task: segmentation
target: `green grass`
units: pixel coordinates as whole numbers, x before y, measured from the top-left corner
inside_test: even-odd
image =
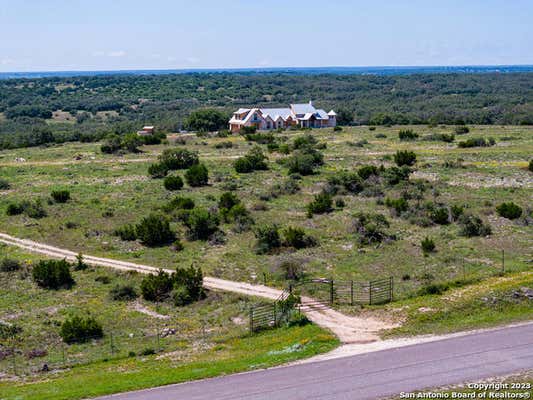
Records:
[[[427,295],[399,301],[383,307],[388,312],[403,321],[401,326],[386,332],[383,336],[411,336],[423,334],[434,334],[454,332],[471,329],[489,327],[521,321],[533,319],[533,312],[532,301],[524,297],[516,297],[514,292],[520,292],[521,288],[533,288],[533,274],[529,271],[485,280],[462,287],[452,288],[439,295]]]
[[[499,266],[500,250],[505,250],[509,268],[524,269],[531,232],[529,228],[497,216],[494,209],[500,202],[512,200],[526,209],[530,199],[533,175],[525,169],[533,149],[533,135],[530,127],[473,126],[469,134],[457,136],[455,141],[473,137],[494,137],[498,143],[494,147],[467,149],[457,148],[456,144],[422,140],[428,133],[452,133],[454,127],[437,127],[413,126],[422,138],[411,142],[401,142],[398,137],[399,127],[378,127],[374,132],[365,127],[350,127],[337,134],[330,129],[312,131],[319,141],[327,144],[324,154],[326,163],[316,175],[304,177],[300,183],[302,191],[293,195],[284,195],[266,202],[266,210],[251,212],[258,224],[274,222],[282,226],[300,226],[318,239],[320,246],[295,252],[292,256],[302,261],[308,275],[361,280],[393,275],[397,278],[409,273],[414,279],[399,288],[400,294],[418,288],[421,283],[417,277],[428,271],[438,280],[454,278],[459,274],[464,260],[467,267],[492,273]],[[135,223],[151,211],[160,209],[173,195],[164,189],[161,181],[147,178],[147,167],[166,146],[146,146],[143,153],[120,156],[100,154],[97,144],[72,143],[44,148],[19,149],[0,152],[0,173],[13,184],[13,189],[3,194],[0,206],[0,224],[7,233],[38,240],[92,254],[112,257],[164,267],[197,262],[208,274],[236,280],[260,282],[266,272],[272,285],[281,285],[278,255],[256,255],[253,250],[254,236],[252,232],[235,233],[227,223],[222,228],[228,234],[225,246],[210,246],[205,243],[184,241],[185,249],[178,253],[168,247],[146,248],[136,242],[124,242],[112,235],[114,229],[127,223]],[[405,148],[417,152],[418,160],[413,178],[429,180],[434,187],[424,199],[466,206],[472,211],[492,223],[494,234],[487,238],[459,238],[457,225],[421,227],[401,218],[391,217],[389,209],[371,197],[343,195],[347,206],[330,214],[306,218],[306,205],[322,187],[326,179],[343,169],[354,170],[363,163],[391,165],[390,155]],[[197,151],[210,170],[210,186],[199,188],[186,187],[177,194],[193,197],[199,205],[212,207],[228,182],[237,184],[237,194],[249,209],[262,202],[259,197],[287,176],[286,168],[276,163],[283,155],[270,152],[270,170],[238,175],[231,166],[235,158],[246,153],[251,146],[241,136],[227,138],[199,138],[188,141],[186,147]],[[384,213],[391,221],[391,230],[399,240],[379,247],[359,246],[350,230],[353,214],[360,211]],[[47,200],[54,188],[69,188],[73,200],[63,205],[46,205],[49,216],[41,220],[31,220],[24,216],[7,217],[4,212],[8,201],[36,197]],[[425,258],[420,248],[420,239],[431,236],[437,245],[437,252]],[[236,145],[229,149],[215,149],[215,143],[230,140]],[[278,135],[289,143],[301,132],[286,132]],[[177,222],[172,225],[183,239],[186,230]],[[445,161],[458,161],[463,167],[445,167]],[[388,189],[387,196],[398,197],[401,189]],[[25,157],[28,163],[13,163],[16,156]],[[361,140],[369,142],[360,148],[352,144]],[[78,224],[73,228],[65,228],[66,221]],[[384,133],[388,138],[376,138],[377,133]]]
[[[1,399],[21,399],[44,400],[78,399],[114,393],[170,384],[269,367],[331,350],[337,345],[337,340],[313,324],[302,327],[283,328],[266,332],[250,337],[232,339],[218,344],[210,350],[196,353],[185,362],[176,357],[158,359],[154,356],[96,363],[74,368],[58,375],[49,374],[34,382],[8,382],[0,383]]]

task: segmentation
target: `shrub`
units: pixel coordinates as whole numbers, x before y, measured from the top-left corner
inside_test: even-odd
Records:
[[[337,198],[335,201],[335,206],[338,208],[344,208],[346,204],[344,200],[341,198]]]
[[[109,284],[111,282],[111,278],[109,276],[105,275],[100,275],[94,278],[95,282],[98,282],[105,285]]]
[[[219,211],[224,221],[229,222],[229,215],[230,211],[236,206],[241,204],[240,199],[234,193],[230,192],[226,192],[221,195],[218,204]]]
[[[32,274],[33,279],[37,284],[39,286],[48,289],[70,288],[75,283],[70,272],[70,264],[64,259],[62,260],[41,260],[38,264],[33,267]]]
[[[186,149],[179,148],[165,149],[159,157],[159,162],[165,167],[169,170],[173,170],[186,169],[191,167],[199,163],[199,158],[197,153]]]
[[[360,177],[364,180],[366,180],[372,176],[377,176],[379,175],[379,171],[377,167],[372,165],[364,165],[359,168],[357,172]]]
[[[412,129],[407,129],[405,130],[400,130],[398,136],[399,134],[399,139],[403,141],[406,140],[415,140],[419,135],[411,130]]]
[[[338,192],[339,188],[343,188],[350,193],[356,194],[361,192],[364,188],[363,182],[361,178],[358,173],[352,172],[343,171],[328,178],[328,185],[326,189],[328,193],[334,194]]]
[[[427,237],[421,241],[421,247],[424,253],[430,253],[434,251],[436,246],[435,245],[434,241],[431,238]]]
[[[307,205],[307,214],[309,218],[315,214],[319,214],[328,213],[333,211],[332,202],[332,198],[330,194],[323,192],[316,195],[315,196],[312,202]]]
[[[173,176],[169,176],[165,177],[164,182],[164,188],[170,191],[174,191],[178,190],[182,188],[184,184],[182,179],[180,176],[176,176],[172,175]]]
[[[111,154],[116,152],[121,149],[121,139],[119,135],[113,134],[112,135],[108,135],[105,139],[104,143],[101,145],[101,149],[102,153]]]
[[[430,134],[423,139],[427,140],[442,141],[447,143],[451,143],[455,140],[455,136],[452,134],[439,133],[437,134]]]
[[[386,181],[390,185],[395,185],[399,183],[408,179],[411,172],[410,168],[407,166],[403,166],[400,168],[394,166],[383,170],[382,175]]]
[[[309,134],[305,134],[294,139],[293,144],[293,148],[296,149],[306,148],[315,146],[317,143],[316,137],[314,136]]]
[[[110,299],[117,301],[127,301],[132,300],[138,297],[138,295],[134,287],[130,285],[124,284],[126,285],[118,285],[112,288],[110,292]]]
[[[196,208],[191,210],[186,219],[185,224],[188,229],[188,237],[192,240],[207,240],[212,234],[218,230],[219,222],[218,216],[204,208]]]
[[[468,237],[479,236],[486,236],[491,234],[491,227],[483,222],[479,217],[473,215],[467,214],[463,214],[458,221],[460,228],[459,235]]]
[[[31,218],[38,219],[43,218],[47,216],[47,213],[42,204],[40,200],[41,199],[38,199],[32,202],[25,202],[23,206],[24,208],[24,212],[27,216]]]
[[[204,186],[208,184],[208,170],[204,164],[195,164],[188,169],[185,174],[185,178],[187,182],[191,187],[195,187]]]
[[[448,285],[444,283],[432,283],[434,284],[430,284],[426,285],[419,289],[418,294],[419,296],[430,295],[439,295],[443,293],[449,289]]]
[[[0,190],[6,190],[10,189],[11,186],[9,182],[6,180],[2,178],[0,178]]]
[[[202,299],[205,298],[205,292],[203,286],[203,275],[200,268],[194,268],[194,266],[190,266],[189,268],[177,268],[174,277],[174,283],[173,298],[175,306],[183,306]]]
[[[55,190],[51,192],[51,196],[56,203],[66,203],[70,198],[70,192],[67,190]]]
[[[233,147],[233,142],[229,141],[221,141],[223,142],[216,143],[214,147],[218,149],[222,149],[231,148]]]
[[[157,274],[150,274],[144,277],[140,285],[142,296],[145,300],[158,302],[166,300],[168,298],[173,286],[173,277],[163,270],[159,270]]]
[[[458,147],[462,148],[481,147],[489,147],[494,145],[495,141],[492,137],[487,140],[484,138],[472,138],[465,141],[458,142]]]
[[[235,161],[234,166],[236,172],[241,173],[247,173],[252,172],[256,170],[267,170],[268,168],[267,161],[266,163],[267,157],[263,153],[259,146],[254,146],[246,155],[240,158]]]
[[[519,218],[522,214],[522,208],[516,204],[512,202],[504,202],[496,207],[496,210],[499,215],[510,220]]]
[[[533,172],[533,160],[532,158],[529,162],[528,167],[529,171]]]
[[[404,151],[399,150],[395,153],[394,158],[395,163],[400,167],[405,166],[411,166],[415,164],[416,162],[416,155],[414,152],[406,150]]]
[[[0,321],[0,340],[4,340],[16,337],[16,336],[22,332],[22,328],[16,325],[5,323],[7,322]],[[2,360],[2,358],[0,355],[0,360]]]
[[[385,201],[385,205],[390,208],[394,209],[397,215],[399,215],[403,212],[407,211],[409,205],[406,199],[402,197],[401,198],[395,199],[387,198]]]
[[[137,235],[136,230],[134,225],[128,224],[116,229],[114,232],[114,235],[119,236],[121,240],[126,241],[133,241],[137,239]]]
[[[469,132],[470,131],[468,127],[463,125],[460,125],[455,127],[454,132],[459,135],[461,134],[465,134]]]
[[[148,168],[148,173],[152,178],[157,179],[163,178],[167,175],[169,170],[164,163],[155,163],[151,164]]]
[[[190,198],[178,196],[173,199],[166,205],[164,206],[164,210],[168,212],[172,211],[173,210],[190,210],[194,208],[195,206],[194,200]]]
[[[299,249],[316,246],[317,242],[315,238],[306,234],[304,230],[300,228],[296,227],[288,227],[283,230],[283,235],[284,239],[283,241],[283,245],[289,247],[294,247],[295,249]]]
[[[271,133],[247,133],[249,134],[245,134],[245,138],[247,141],[251,141],[262,144],[274,144],[275,142],[275,138],[273,134]]]
[[[0,272],[10,272],[19,270],[21,268],[21,264],[18,260],[7,258],[5,258],[0,261]]]
[[[430,215],[430,219],[435,223],[441,225],[446,225],[450,223],[449,214],[449,210],[445,207],[436,207],[431,210]]]
[[[375,242],[379,243],[386,240],[391,240],[395,238],[385,232],[390,225],[385,216],[375,213],[371,214],[359,213],[355,215],[353,226],[353,231],[359,235],[359,242],[362,244],[370,244]]]
[[[22,204],[20,203],[9,203],[6,210],[6,215],[10,216],[19,215],[23,213],[24,212],[24,208]]]
[[[139,355],[143,356],[147,356],[156,354],[156,351],[152,348],[145,348],[139,352]]]
[[[73,267],[74,267],[74,270],[78,271],[85,270],[89,267],[88,266],[85,262],[84,263],[83,256],[80,252],[76,257],[76,262]]]
[[[323,154],[317,150],[311,147],[303,147],[296,151],[295,151],[293,155],[286,160],[286,165],[289,170],[289,174],[293,174],[297,173],[301,175],[310,175],[314,173],[314,169],[319,166],[324,164],[323,158]]]
[[[78,316],[74,316],[64,321],[60,329],[60,336],[62,337],[63,341],[69,344],[76,343],[81,343],[89,341],[89,340],[102,338],[104,334],[102,326],[91,316],[85,318]]]
[[[254,233],[257,240],[256,245],[256,254],[263,254],[268,253],[277,248],[281,247],[281,241],[278,227],[275,225],[264,225],[257,228]]]
[[[340,126],[335,126],[333,129],[334,132],[338,132],[342,131],[342,127]]]
[[[135,227],[136,236],[140,239],[142,243],[148,246],[158,246],[167,244],[175,240],[175,233],[171,230],[169,221],[165,216],[154,214],[152,214],[147,217],[143,218],[139,224]]]

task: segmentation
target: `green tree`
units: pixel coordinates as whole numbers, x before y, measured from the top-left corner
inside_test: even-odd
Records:
[[[228,116],[224,113],[218,110],[214,109],[202,109],[191,112],[185,122],[188,129],[196,131],[205,132],[211,132],[216,131],[222,129],[226,127],[228,123]]]

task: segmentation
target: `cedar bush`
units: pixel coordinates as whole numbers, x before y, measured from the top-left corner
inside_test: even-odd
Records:
[[[194,164],[188,169],[185,174],[185,178],[190,187],[197,187],[204,186],[208,184],[208,170],[204,164]]]
[[[359,243],[364,244],[380,243],[386,240],[393,240],[395,236],[389,235],[386,231],[390,225],[386,217],[381,214],[375,213],[359,213],[354,216],[353,231],[359,235]]]
[[[265,254],[270,252],[275,249],[279,248],[281,245],[281,241],[279,233],[278,225],[269,224],[271,225],[264,225],[257,227],[254,233],[256,238],[256,242],[255,249],[257,254]]]
[[[21,264],[18,260],[7,258],[5,258],[0,261],[0,272],[10,272],[19,270],[21,268]]]
[[[240,158],[235,161],[234,166],[236,172],[241,173],[248,173],[252,172],[256,170],[267,170],[268,166],[267,162],[268,158],[264,154],[259,146],[255,146],[251,149],[250,149],[246,155]]]
[[[401,151],[403,150],[398,150],[394,155],[394,160],[396,164],[400,167],[405,166],[411,166],[415,164],[416,162],[416,155],[414,152],[407,150]]]
[[[519,218],[522,214],[522,208],[516,204],[512,202],[504,202],[497,206],[496,209],[497,213],[501,216],[505,218],[513,220]]]
[[[55,190],[51,192],[51,196],[56,203],[66,203],[69,199],[70,201],[70,192],[67,190]]]
[[[483,138],[471,138],[464,141],[458,142],[458,147],[462,148],[483,147],[489,147],[494,145],[496,141],[492,138],[487,139]]]
[[[141,283],[140,289],[141,289],[142,296],[145,300],[159,302],[166,300],[169,296],[173,286],[173,279],[171,275],[161,269],[160,269],[157,274],[150,274],[144,277]]]
[[[159,162],[165,167],[169,170],[173,170],[186,169],[191,167],[199,163],[199,158],[197,153],[186,149],[180,148],[175,148],[171,149],[166,149],[159,157]]]
[[[151,164],[148,168],[148,173],[152,178],[157,179],[163,178],[167,175],[169,170],[167,166],[165,164],[161,163],[153,163],[155,164]]]
[[[333,211],[332,202],[332,198],[330,194],[323,192],[314,196],[313,201],[307,205],[307,215],[310,219],[314,214],[321,214],[328,213]]]
[[[470,132],[469,128],[468,127],[463,125],[460,125],[455,127],[454,132],[459,135],[461,134],[465,134]]]
[[[404,129],[399,131],[399,138],[401,141],[414,140],[420,136],[416,133],[412,131],[414,130],[408,129]]]
[[[128,224],[116,229],[115,228],[114,235],[119,236],[121,240],[126,241],[133,241],[137,239],[137,235],[136,231],[135,226],[131,225],[132,224]]]
[[[205,291],[203,287],[203,275],[200,268],[195,268],[192,265],[188,268],[177,268],[175,273],[173,275],[174,283],[172,296],[175,306],[183,306],[202,299],[206,297]]]
[[[434,242],[431,238],[427,237],[421,241],[421,247],[423,251],[425,254],[429,253],[434,252],[436,247]]]
[[[0,190],[6,190],[10,189],[11,185],[10,184],[6,179],[0,178]]]
[[[220,222],[217,214],[209,211],[204,208],[194,208],[188,214],[185,223],[188,229],[188,237],[192,240],[207,240],[211,235],[217,231]]]
[[[61,260],[42,260],[32,268],[32,276],[37,285],[43,288],[56,290],[62,288],[69,288],[73,286],[75,282],[71,275],[70,268],[70,264],[65,259]]]
[[[183,186],[184,184],[182,178],[179,176],[171,175],[173,176],[166,176],[164,179],[164,188],[170,191],[175,191],[180,190]]]
[[[84,318],[79,316],[74,316],[64,321],[60,329],[60,335],[64,342],[68,344],[79,343],[83,343],[90,340],[102,338],[104,335],[102,326],[93,317],[89,316]]]
[[[186,197],[178,196],[174,198],[162,208],[165,210],[163,211],[170,212],[174,210],[190,210],[194,208],[195,207],[195,203],[193,199]]]
[[[152,214],[147,217],[143,218],[139,224],[137,224],[135,228],[136,236],[144,244],[151,247],[164,245],[173,242],[175,238],[175,233],[171,230],[169,220],[164,216],[156,214]]]
[[[316,246],[317,245],[317,241],[313,236],[307,235],[303,229],[298,227],[292,227],[290,226],[283,230],[283,245],[288,247],[292,247],[296,249],[299,249]]]
[[[459,217],[458,223],[460,227],[459,235],[469,237],[480,236],[485,236],[490,235],[492,231],[490,225],[486,224],[477,216],[469,214],[464,214]]]

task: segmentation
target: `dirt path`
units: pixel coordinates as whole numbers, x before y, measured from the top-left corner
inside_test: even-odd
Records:
[[[308,317],[312,321],[318,325],[330,330],[344,343],[356,343],[360,344],[373,342],[379,340],[378,331],[394,327],[382,321],[367,317],[357,317],[347,316],[334,310],[324,306],[317,308],[309,304],[314,303],[313,299],[303,297],[302,302],[302,310]],[[204,286],[209,289],[226,291],[274,300],[282,294],[281,290],[265,286],[233,281],[210,277],[204,277]],[[75,261],[77,253],[72,251],[24,239],[20,239],[0,232],[0,243],[15,246],[33,252],[56,258],[64,258],[70,261]],[[157,267],[93,256],[83,254],[83,259],[87,264],[108,267],[120,270],[133,270],[143,273],[153,273],[159,271]],[[173,272],[171,269],[166,271]]]

